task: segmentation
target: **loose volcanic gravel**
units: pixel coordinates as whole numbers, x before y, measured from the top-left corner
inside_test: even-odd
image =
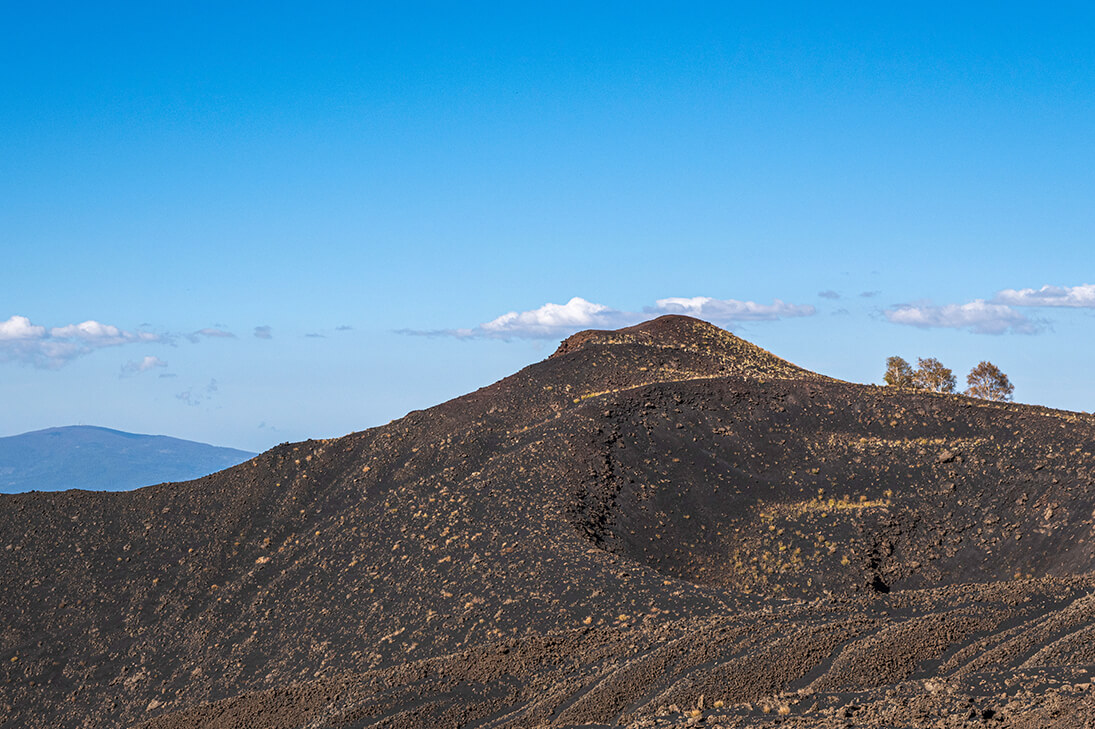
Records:
[[[199,480],[118,493],[77,491],[0,495],[0,726],[65,728],[588,727],[1095,727],[1095,419],[1091,415],[918,391],[851,384],[808,372],[711,325],[685,317],[664,317],[626,330],[582,332],[565,341],[553,356],[491,386],[378,428],[331,440],[283,444],[243,464]]]

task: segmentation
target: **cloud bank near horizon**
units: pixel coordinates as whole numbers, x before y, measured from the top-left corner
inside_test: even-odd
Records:
[[[745,321],[771,321],[791,317],[812,316],[817,312],[813,306],[788,304],[776,298],[772,304],[707,297],[673,297],[656,300],[654,305],[645,307],[641,312],[623,311],[579,297],[573,297],[566,304],[547,303],[535,309],[520,312],[512,311],[475,327],[455,329],[429,330],[401,329],[396,333],[419,336],[448,336],[465,339],[553,339],[565,337],[584,329],[612,329],[629,326],[666,314],[683,314],[723,324]]]
[[[752,301],[742,301],[731,299],[720,300],[709,297],[700,297],[684,298],[675,297],[656,300],[656,307],[646,308],[644,312],[655,315],[672,314],[681,314],[709,320],[716,322],[730,323],[742,321],[773,321],[785,318],[811,316],[817,312],[813,305],[795,305],[786,303],[779,299],[774,299],[771,305],[759,304]]]
[[[1041,333],[1048,328],[1047,320],[1031,318],[1017,308],[1095,308],[1095,285],[1084,284],[1068,287],[1045,285],[1040,288],[1008,289],[999,290],[991,299],[976,299],[964,304],[951,304],[939,306],[931,304],[896,304],[883,311],[885,318],[892,323],[925,328],[948,328],[964,330],[974,333],[998,335],[1007,333],[1031,335]]]
[[[942,306],[903,304],[892,307],[883,312],[888,322],[922,328],[948,328],[965,330],[972,333],[997,335],[1006,333],[1027,334],[1036,334],[1044,329],[1044,325],[1005,305],[988,302],[981,298],[964,304],[951,304]]]
[[[1063,287],[1048,285],[1043,286],[1039,289],[1028,288],[1022,289],[1007,289],[999,291],[992,300],[999,304],[1024,307],[1058,307],[1081,308],[1095,308],[1095,285],[1089,284],[1084,284],[1079,286]]]
[[[8,320],[0,322],[0,361],[15,361],[45,369],[57,369],[77,358],[103,348],[138,343],[168,342],[166,336],[145,331],[130,331],[92,320],[50,328],[32,323],[28,317],[13,314]]]
[[[0,363],[12,362],[47,370],[56,370],[83,356],[104,348],[135,344],[157,344],[175,346],[182,342],[197,344],[208,341],[230,342],[238,339],[236,334],[218,325],[187,332],[147,332],[148,323],[131,330],[89,319],[83,322],[50,327],[36,324],[27,316],[17,314],[0,321]],[[157,357],[148,355],[139,361],[129,360],[121,364],[122,377],[126,377],[167,365]],[[262,340],[273,340],[273,326],[259,325],[253,328],[253,337]],[[353,330],[350,325],[340,325],[335,331],[343,332]]]

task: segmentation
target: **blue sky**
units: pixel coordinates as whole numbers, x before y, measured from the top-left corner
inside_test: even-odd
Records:
[[[527,8],[508,4],[56,4],[7,8],[0,30],[0,398],[0,436],[56,425],[87,423],[259,450],[285,440],[333,436],[369,427],[484,385],[548,355],[570,330],[627,323],[664,311],[695,312],[803,366],[856,382],[879,382],[887,355],[938,357],[960,376],[986,358],[1011,375],[1017,400],[1076,410],[1094,410],[1095,241],[1095,16],[1089,7],[913,4],[896,7],[772,3],[754,7],[628,3]]]

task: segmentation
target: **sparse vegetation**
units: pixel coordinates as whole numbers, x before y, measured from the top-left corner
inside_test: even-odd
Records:
[[[913,380],[914,372],[911,366],[906,360],[899,356],[890,356],[886,361],[887,368],[883,378],[886,385],[900,387],[909,387],[913,386]]]
[[[914,386],[929,391],[945,393],[951,393],[955,391],[956,381],[952,371],[935,358],[918,358],[918,367],[913,376]]]
[[[883,381],[888,386],[910,388],[942,393],[954,393],[956,386],[956,379],[951,369],[947,368],[936,358],[918,358],[918,366],[915,370],[904,358],[895,355],[887,358]],[[997,366],[988,361],[981,361],[978,365],[971,369],[966,379],[968,387],[963,393],[969,396],[994,401],[1011,401],[1014,389],[1009,379]]]
[[[976,367],[972,368],[967,377],[967,388],[964,394],[974,397],[995,401],[1008,401],[1012,399],[1014,388],[1009,379],[997,366],[987,361],[981,361]]]
[[[891,356],[886,360],[887,368],[883,378],[886,386],[907,387],[943,393],[951,393],[955,391],[956,381],[952,371],[935,358],[919,358],[917,370],[912,369],[908,362],[899,356]]]

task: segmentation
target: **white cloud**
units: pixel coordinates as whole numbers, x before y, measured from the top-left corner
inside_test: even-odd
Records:
[[[122,376],[131,376],[157,368],[164,368],[168,366],[168,363],[155,356],[148,355],[139,361],[129,361],[122,366]]]
[[[272,328],[266,324],[262,326],[256,326],[253,333],[256,338],[265,339],[272,339]]]
[[[725,324],[736,321],[770,321],[786,317],[814,315],[814,307],[788,304],[777,299],[769,305],[731,299],[720,300],[709,297],[676,297],[657,300],[654,306],[645,307],[642,312],[631,312],[616,309],[575,296],[564,304],[547,303],[535,309],[521,312],[512,311],[476,327],[439,330],[400,330],[396,333],[424,336],[451,336],[459,338],[532,339],[553,339],[567,336],[582,329],[612,329],[635,324],[665,314],[685,314]]]
[[[998,292],[992,301],[997,303],[1014,306],[1045,307],[1095,308],[1095,285],[1088,284],[1071,287],[1060,287],[1047,285],[1037,289],[1028,288],[1024,289],[1008,289]]]
[[[74,324],[51,328],[49,334],[51,339],[81,341],[95,347],[111,346],[134,342],[142,342],[159,341],[160,336],[146,332],[128,332],[111,325],[103,324],[96,321],[90,320],[79,324]]]
[[[236,338],[233,333],[217,328],[204,328],[187,335],[187,339],[194,343],[200,342],[202,338]]]
[[[626,325],[636,317],[600,304],[590,302],[580,297],[574,297],[564,305],[548,303],[536,309],[523,312],[510,312],[478,327],[479,333],[486,336],[501,338],[515,337],[524,338],[552,338],[586,328],[608,328]]]
[[[719,322],[752,321],[771,321],[789,317],[811,316],[817,312],[813,305],[792,305],[775,298],[770,305],[732,299],[721,300],[708,297],[699,297],[685,298],[675,297],[656,300],[656,307],[646,309],[648,313],[667,314],[683,314]]]
[[[57,338],[77,338],[89,340],[113,340],[122,336],[122,332],[116,327],[90,320],[79,324],[72,324],[60,327],[55,327],[50,330],[50,336]]]
[[[979,299],[965,304],[953,304],[941,306],[925,305],[899,305],[883,312],[891,323],[914,326],[922,328],[948,328],[961,329],[980,334],[1002,334],[1008,332],[1022,334],[1034,334],[1042,329],[1042,325],[1008,306]]]
[[[91,320],[78,324],[72,324],[49,328],[32,324],[28,318],[23,316],[13,316],[4,322],[0,322],[0,361],[16,361],[42,368],[56,369],[79,357],[100,348],[135,343],[161,342],[166,340],[164,336],[142,331],[126,331],[114,326]]]
[[[4,322],[0,322],[0,342],[19,340],[29,340],[40,339],[46,336],[46,327],[33,325],[28,318],[23,316],[14,315]]]

